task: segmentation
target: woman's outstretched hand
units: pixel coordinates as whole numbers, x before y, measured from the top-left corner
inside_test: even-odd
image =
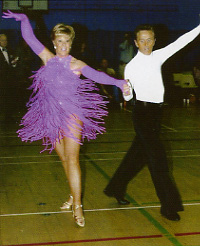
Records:
[[[2,18],[13,18],[17,21],[21,21],[25,19],[26,17],[26,15],[24,14],[14,13],[9,10],[6,11],[8,12],[3,12],[3,14]]]

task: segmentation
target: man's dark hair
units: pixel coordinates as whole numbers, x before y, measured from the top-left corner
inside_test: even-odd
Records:
[[[134,33],[134,39],[136,40],[137,39],[137,35],[139,31],[147,31],[145,30],[149,31],[152,31],[154,34],[154,38],[155,36],[155,31],[153,26],[148,24],[141,24],[143,25],[139,25],[135,28]]]

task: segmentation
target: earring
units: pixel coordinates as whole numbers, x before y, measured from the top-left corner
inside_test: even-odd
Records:
[[[54,50],[55,49],[58,47],[54,46]]]

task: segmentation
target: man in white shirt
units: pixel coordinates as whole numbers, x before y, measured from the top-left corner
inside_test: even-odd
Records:
[[[135,138],[130,148],[125,157],[104,191],[106,195],[116,198],[119,203],[124,205],[130,203],[124,197],[128,183],[132,179],[134,178],[147,162],[156,191],[156,192],[161,204],[161,214],[167,219],[175,221],[179,221],[180,219],[178,212],[183,210],[182,202],[177,188],[171,177],[164,148],[159,137],[163,104],[164,96],[164,89],[161,71],[162,64],[170,57],[185,46],[200,34],[200,25],[182,36],[174,42],[164,48],[154,51],[152,51],[156,41],[153,27],[148,25],[141,25],[136,28],[135,33],[135,44],[138,48],[138,53],[127,65],[125,69],[125,79],[128,79],[132,85],[135,96],[133,108],[133,121],[136,134]],[[125,97],[127,101],[133,98],[133,94]],[[144,162],[144,156],[146,162]]]

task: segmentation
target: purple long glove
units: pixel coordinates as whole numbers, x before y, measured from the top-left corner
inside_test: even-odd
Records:
[[[112,77],[111,77],[103,72],[98,71],[92,68],[87,65],[88,66],[84,66],[81,71],[84,76],[96,82],[101,84],[114,85],[120,88],[122,91],[123,93],[123,85],[127,83],[125,80],[119,80]]]
[[[8,10],[6,14],[6,12],[2,13],[5,14],[1,17],[6,18],[13,18],[17,21],[21,21],[21,30],[22,36],[23,38],[33,51],[35,53],[38,55],[39,54],[43,51],[44,47],[44,46],[35,36],[33,32],[33,30],[30,24],[28,17],[24,14],[22,14],[14,13]]]

